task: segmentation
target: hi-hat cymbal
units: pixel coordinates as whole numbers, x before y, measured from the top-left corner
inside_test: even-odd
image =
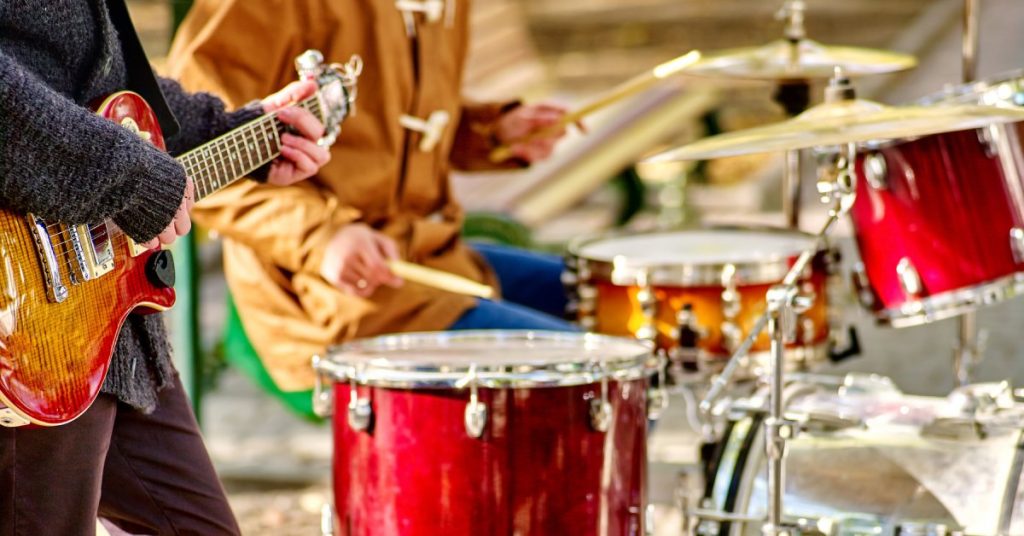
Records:
[[[704,54],[701,60],[686,69],[686,74],[731,78],[779,81],[829,79],[838,65],[848,76],[858,76],[889,73],[912,68],[918,63],[913,56],[892,52],[862,48],[830,46],[806,38],[797,40],[781,39],[763,46],[731,49]]]
[[[765,126],[709,137],[681,147],[660,153],[645,159],[645,163],[684,160],[700,160],[751,153],[795,150],[806,148],[915,137],[946,132],[978,128],[997,123],[1024,121],[1024,108],[951,104],[925,107],[920,106],[890,107],[872,101],[855,99],[822,104],[812,108],[790,120]]]

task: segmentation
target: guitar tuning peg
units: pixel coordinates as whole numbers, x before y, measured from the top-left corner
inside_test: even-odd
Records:
[[[323,54],[319,50],[310,49],[299,55],[295,60],[295,67],[301,79],[315,79],[323,72],[324,58]]]

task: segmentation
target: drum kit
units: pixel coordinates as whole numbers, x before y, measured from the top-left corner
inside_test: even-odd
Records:
[[[646,487],[648,425],[667,404],[667,389],[702,387],[700,407],[705,482],[700,497],[681,496],[682,534],[965,535],[1024,535],[1024,407],[1008,383],[969,383],[969,351],[958,352],[958,387],[944,398],[904,395],[886,378],[873,375],[821,376],[810,371],[858,353],[857,345],[840,351],[830,342],[838,329],[830,298],[838,285],[839,260],[827,237],[840,219],[850,217],[859,256],[851,275],[856,296],[881,324],[900,328],[963,315],[961,349],[972,348],[973,311],[1024,292],[1024,73],[964,85],[897,108],[857,98],[849,77],[902,70],[915,64],[912,58],[881,52],[819,45],[803,35],[803,2],[786,1],[787,39],[766,46],[704,55],[685,69],[689,74],[777,81],[777,98],[794,116],[781,123],[712,137],[650,157],[651,161],[691,160],[757,152],[787,151],[798,164],[798,151],[812,149],[820,162],[817,186],[829,216],[816,235],[792,229],[723,227],[580,238],[569,246],[564,280],[571,295],[570,315],[589,333],[496,331],[396,334],[344,344],[315,360],[317,407],[333,417],[335,437],[334,504],[324,533],[409,535],[446,534],[652,534]],[[974,0],[965,0],[965,70],[973,71],[977,12]],[[830,77],[823,104],[808,108],[801,86]],[[799,183],[798,166],[788,166],[785,196]]]

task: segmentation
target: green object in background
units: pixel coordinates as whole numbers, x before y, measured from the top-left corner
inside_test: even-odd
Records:
[[[227,362],[245,375],[265,392],[276,398],[295,414],[307,420],[314,422],[322,422],[321,418],[315,415],[312,405],[312,390],[300,391],[282,391],[270,376],[245,333],[235,306],[229,294],[225,297],[227,304],[227,310],[222,347]]]
[[[621,193],[621,201],[615,222],[615,227],[621,227],[627,224],[630,220],[644,209],[646,204],[646,186],[638,174],[634,166],[630,166],[611,179],[611,185]]]
[[[174,361],[184,387],[192,403],[192,407],[197,419],[201,417],[201,406],[203,387],[203,373],[202,354],[199,336],[199,288],[197,259],[197,251],[194,233],[190,233],[175,241],[172,251],[174,258],[176,277],[175,286],[176,302],[170,313],[170,321],[173,327],[171,334],[171,342],[174,349]]]
[[[480,241],[525,248],[531,247],[533,243],[531,230],[509,216],[493,212],[470,212],[465,215],[462,230],[462,238],[471,241]]]

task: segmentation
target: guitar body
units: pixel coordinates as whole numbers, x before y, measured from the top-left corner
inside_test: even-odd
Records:
[[[110,224],[99,225],[79,236],[80,241],[91,241],[85,246],[94,249],[98,243],[107,254],[112,253],[112,267],[100,275],[85,277],[71,238],[74,226],[52,225],[44,233],[30,216],[0,210],[0,404],[8,425],[29,422],[36,425],[51,426],[66,423],[81,415],[96,398],[105,379],[118,334],[129,313],[138,308],[148,311],[165,310],[174,304],[174,288],[155,286],[146,272],[153,255],[167,255],[156,250],[143,251]],[[135,131],[162,150],[164,143],[156,118],[146,102],[138,94],[123,92],[110,96],[97,109],[98,115]],[[52,297],[55,272],[67,295],[59,302]],[[40,247],[39,238],[45,235],[50,247]],[[53,253],[48,259],[46,249]]]
[[[103,386],[119,331],[130,313],[165,310],[174,304],[173,265],[168,252],[141,248],[109,222],[87,225],[46,222],[33,215],[0,210],[0,426],[54,426],[69,422],[87,411]],[[287,127],[272,112],[223,134],[175,158],[194,182],[196,201],[248,175],[280,156],[280,137]],[[309,50],[295,60],[301,78],[316,82],[317,93],[293,105],[311,113],[326,129],[318,143],[328,146],[335,140],[354,103],[357,78],[363,66],[357,55],[346,64],[326,64],[320,52]],[[107,98],[95,108],[98,115],[130,130],[163,151],[166,146],[154,112],[139,94],[121,91]]]

